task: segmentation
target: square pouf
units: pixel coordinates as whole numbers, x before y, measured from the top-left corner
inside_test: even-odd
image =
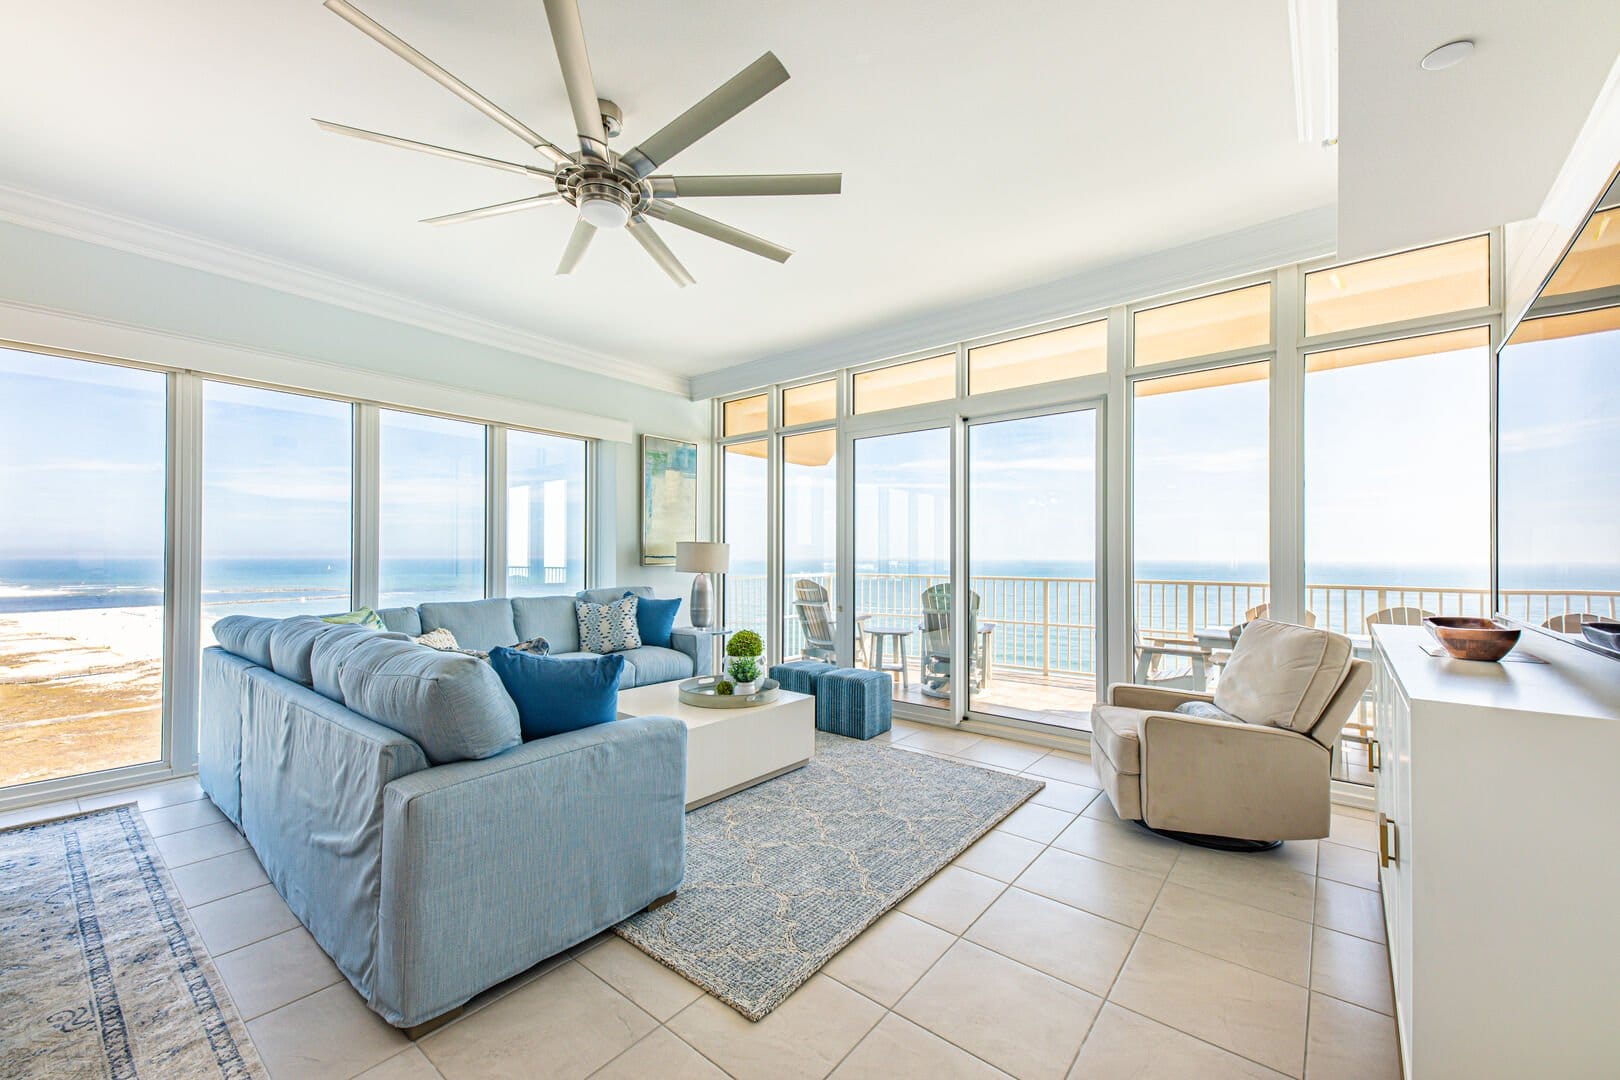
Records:
[[[892,683],[888,673],[862,669],[836,669],[821,674],[816,685],[816,727],[822,731],[865,740],[890,730],[892,723]]]
[[[826,673],[836,670],[835,666],[821,661],[801,659],[778,664],[769,669],[768,675],[778,683],[782,689],[803,694],[814,694],[820,677]]]

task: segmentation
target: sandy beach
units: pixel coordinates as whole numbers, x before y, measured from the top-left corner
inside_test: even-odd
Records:
[[[0,787],[156,760],[160,755],[163,623],[161,606],[0,613]]]

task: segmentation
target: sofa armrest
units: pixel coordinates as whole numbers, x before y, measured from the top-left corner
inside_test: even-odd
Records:
[[[1142,710],[1172,711],[1180,705],[1194,701],[1213,703],[1213,694],[1138,684],[1114,684],[1108,690],[1107,704]]]
[[[385,791],[378,969],[373,1007],[396,1026],[413,1026],[446,1012],[480,992],[630,916],[678,887],[684,872],[684,826],[687,727],[671,717],[625,719],[528,743],[495,757],[440,766],[396,780]]]
[[[687,655],[693,660],[694,676],[704,676],[713,674],[712,645],[712,635],[706,632],[701,632],[689,626],[674,628],[671,632],[671,647]]]
[[[1142,792],[1143,820],[1154,828],[1256,840],[1304,839],[1327,836],[1330,816],[1330,755],[1327,749],[1306,735],[1281,728],[1154,711],[1141,720]]]

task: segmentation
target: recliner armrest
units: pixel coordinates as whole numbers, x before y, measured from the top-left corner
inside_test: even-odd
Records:
[[[1178,706],[1194,700],[1213,704],[1213,694],[1137,684],[1115,684],[1109,688],[1107,704],[1133,709],[1171,712]]]
[[[670,646],[687,655],[693,660],[694,676],[704,676],[713,674],[712,648],[711,635],[689,626],[674,628],[671,632]]]
[[[1330,815],[1330,752],[1309,736],[1283,728],[1152,711],[1141,720],[1141,778],[1143,821],[1155,828],[1257,840],[1318,838],[1327,835]]]

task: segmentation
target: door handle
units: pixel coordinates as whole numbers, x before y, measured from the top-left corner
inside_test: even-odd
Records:
[[[1386,869],[1390,864],[1399,862],[1399,847],[1398,830],[1395,822],[1387,818],[1381,811],[1378,815],[1379,843],[1379,866]]]
[[[1381,743],[1376,739],[1369,739],[1367,744],[1368,748],[1369,770],[1374,772],[1381,770]]]

